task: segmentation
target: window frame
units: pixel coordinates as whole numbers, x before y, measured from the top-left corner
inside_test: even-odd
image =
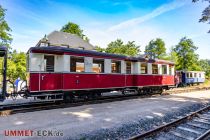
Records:
[[[140,63],[140,74],[148,74],[148,63]],[[145,72],[146,73],[142,73],[142,64],[146,65],[145,69],[146,67]]]
[[[169,65],[169,75],[173,75],[172,70],[173,66],[171,65]]]
[[[70,72],[80,73],[84,73],[85,71],[85,57],[81,56],[70,56]],[[72,58],[77,58],[81,59],[82,57],[83,61],[83,66],[84,64],[83,68],[84,70],[80,72],[77,71],[77,62],[80,62],[78,61],[74,61],[76,62],[75,65],[75,69],[76,70],[72,71],[72,65],[73,67],[72,62]],[[80,63],[82,63],[81,61]]]
[[[197,73],[194,73],[194,78],[197,78]]]
[[[119,60],[111,60],[111,73],[121,73],[121,61]],[[115,68],[116,67],[114,71],[113,67],[113,63],[115,63],[116,64]],[[117,63],[119,63],[118,67],[117,65]]]
[[[152,70],[152,74],[159,74],[158,71],[158,64],[152,64]],[[153,66],[157,66],[157,68],[155,69],[153,69],[154,67]],[[156,70],[156,72],[153,71]]]
[[[92,72],[97,73],[105,73],[105,60],[103,59],[99,59],[101,58],[97,59],[99,58],[93,58],[92,63]],[[101,72],[94,72],[93,67],[94,69],[94,64],[97,64],[93,62],[95,61],[93,60],[98,61],[103,61],[103,63],[101,67],[99,65],[99,68],[101,68],[100,71]],[[99,62],[98,64],[100,64]]]
[[[44,54],[44,59],[45,64],[44,71],[47,72],[55,72],[55,55],[50,55],[46,54],[48,55]],[[53,69],[52,70],[48,70],[47,65],[47,59],[45,59],[45,57],[53,57]]]
[[[190,78],[193,78],[193,75],[191,71],[190,74]]]
[[[125,61],[126,65],[126,74],[131,74],[132,72],[132,62],[130,61]],[[127,65],[129,62],[130,66]],[[129,68],[129,69],[128,70],[128,68]]]
[[[163,64],[162,66],[161,64],[162,74],[163,75],[167,75],[167,65]],[[165,67],[165,69],[166,67],[165,72],[163,68]]]

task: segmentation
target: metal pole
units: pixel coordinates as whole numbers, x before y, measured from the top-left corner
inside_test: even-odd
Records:
[[[5,52],[4,58],[4,62],[3,75],[3,85],[2,89],[3,101],[5,99],[6,95],[7,88],[6,90],[7,86],[6,78],[7,70],[7,49]]]

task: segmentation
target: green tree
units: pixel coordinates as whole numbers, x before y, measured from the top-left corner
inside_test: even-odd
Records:
[[[83,30],[81,29],[79,25],[72,22],[68,22],[67,24],[62,27],[60,31],[68,33],[74,34],[80,37],[84,40],[88,42],[89,42],[89,38],[85,35],[83,34]]]
[[[105,52],[107,50],[104,48],[99,47],[101,46],[95,46],[95,50],[99,52]]]
[[[106,53],[111,53],[124,55],[131,56],[135,56],[139,54],[140,50],[140,46],[137,46],[135,43],[135,41],[128,41],[127,45],[126,43],[125,45],[121,39],[117,39],[116,41],[112,41],[112,42],[108,44],[108,46],[105,50]],[[100,50],[104,50],[102,49],[97,49]]]
[[[11,30],[6,21],[5,20],[5,12],[6,10],[2,8],[1,4],[0,7],[0,46],[4,46],[2,45],[9,47],[10,42],[11,44],[12,38],[10,33],[9,33]]]
[[[201,59],[200,61],[199,59],[199,64],[202,71],[206,71],[205,72],[206,77],[210,77],[210,62],[209,64],[210,60],[206,59]]]
[[[177,63],[177,55],[175,51],[174,52],[174,47],[173,46],[169,49],[169,53],[162,56],[161,59],[165,60],[174,61],[172,62]]]
[[[194,52],[198,49],[194,44],[192,40],[185,37],[183,37],[178,44],[178,45],[175,46],[174,50],[177,56],[177,60],[176,67],[177,70],[199,70],[200,68],[198,64],[198,54],[197,54]]]
[[[9,78],[12,82],[13,81],[19,77],[24,80],[26,80],[26,54],[23,52],[18,53],[16,50],[13,51],[8,54],[9,59],[8,57],[8,65],[7,74],[8,80]]]
[[[208,2],[209,4],[202,12],[202,16],[199,20],[199,22],[208,22],[206,23],[210,24],[210,0],[202,0]],[[198,0],[191,0],[194,2],[200,1]],[[210,33],[210,30],[207,32]]]
[[[165,44],[163,40],[159,38],[155,39],[157,40],[151,40],[147,46],[145,48],[145,54],[149,55],[151,58],[156,58],[160,59],[164,57],[166,54],[166,49]]]

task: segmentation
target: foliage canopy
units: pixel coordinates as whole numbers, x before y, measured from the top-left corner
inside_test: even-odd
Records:
[[[199,18],[199,22],[208,22],[206,23],[210,24],[210,0],[203,0],[201,1],[205,1],[209,3],[209,5],[202,11],[202,15],[200,19]],[[191,0],[194,2],[200,1],[198,0]],[[207,32],[210,33],[210,30]]]
[[[6,21],[5,20],[5,12],[6,10],[2,8],[1,4],[0,7],[0,44],[1,46],[5,46],[9,47],[10,42],[11,44],[12,38],[10,33],[9,33],[11,30]]]
[[[81,29],[79,25],[72,22],[68,22],[67,24],[62,27],[60,31],[68,33],[74,34],[80,37],[84,40],[88,42],[89,42],[89,38],[85,35],[83,34],[83,30]]]
[[[120,39],[118,39],[109,43],[107,48],[100,48],[98,45],[96,48],[97,51],[102,52],[117,54],[129,56],[135,56],[139,54],[140,50],[140,46],[136,45],[135,42],[136,41],[128,41],[127,44],[123,44],[125,43]]]
[[[183,37],[178,44],[178,45],[175,46],[174,51],[176,53],[177,57],[176,69],[179,70],[199,70],[200,68],[198,64],[198,54],[197,54],[194,52],[198,49],[194,44],[192,40],[185,37]]]
[[[7,76],[11,81],[15,81],[15,79],[17,79],[19,77],[24,80],[26,80],[26,54],[23,52],[18,53],[15,49],[14,51],[8,54],[9,58],[8,56],[8,63]]]
[[[149,57],[150,55],[150,58],[156,58],[161,59],[165,54],[166,56],[166,49],[165,44],[163,40],[159,38],[155,39],[157,40],[151,40],[147,46],[145,48],[145,55],[146,53]]]

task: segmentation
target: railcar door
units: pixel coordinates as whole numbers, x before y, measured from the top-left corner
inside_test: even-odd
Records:
[[[45,72],[40,74],[40,90],[43,91],[51,91],[58,90],[62,89],[62,82],[63,74],[61,73],[55,73],[55,69],[54,67],[55,63],[55,59],[53,55],[46,55],[44,56],[45,68]]]
[[[182,84],[186,84],[187,82],[187,76],[186,72],[181,72],[182,74]]]
[[[58,90],[62,90],[62,80],[63,82],[62,77],[63,79],[62,75],[64,74],[60,73],[44,73],[40,74],[40,90],[43,91],[51,91]]]

